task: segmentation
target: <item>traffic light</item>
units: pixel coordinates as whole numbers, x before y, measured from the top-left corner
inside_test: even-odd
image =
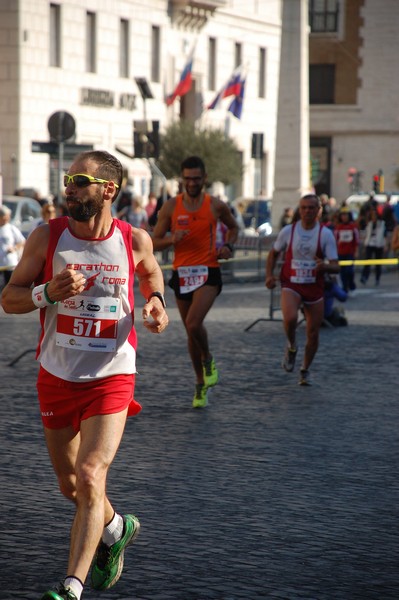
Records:
[[[134,121],[134,130],[133,134],[134,148],[134,156],[137,158],[158,158],[160,149],[159,136],[159,121]]]
[[[380,176],[379,174],[375,174],[374,176],[373,174],[373,189],[375,193],[379,193],[380,191]]]
[[[148,157],[159,158],[160,151],[159,134],[159,121],[153,121],[148,125],[152,125],[151,126],[147,133],[149,147],[148,145]]]

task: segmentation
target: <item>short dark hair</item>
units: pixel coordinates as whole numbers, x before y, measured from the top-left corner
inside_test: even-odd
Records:
[[[203,161],[200,157],[196,156],[188,156],[181,164],[181,171],[182,173],[184,169],[195,169],[197,168],[201,170],[202,174],[205,174],[206,171],[204,162]]]
[[[308,193],[301,197],[300,200],[315,200],[316,204],[317,202],[318,207],[321,207],[321,202],[320,198],[316,194],[310,193]]]
[[[116,190],[114,198],[121,188],[123,177],[123,167],[119,160],[113,155],[106,151],[100,150],[93,150],[89,151],[83,152],[77,156],[75,160],[93,160],[98,166],[96,170],[96,176],[109,181],[114,181],[119,186]]]

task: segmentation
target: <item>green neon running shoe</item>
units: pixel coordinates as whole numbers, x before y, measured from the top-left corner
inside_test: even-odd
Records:
[[[206,407],[208,403],[207,390],[207,386],[204,384],[196,384],[196,389],[193,401],[193,408],[199,408]]]
[[[203,362],[203,372],[205,385],[208,387],[212,387],[218,383],[218,377],[219,379],[218,371],[216,367],[215,362],[213,358],[209,360]]]
[[[63,584],[61,584],[56,591],[49,591],[44,594],[41,598],[41,600],[77,600],[76,596],[69,587],[65,588]]]
[[[91,572],[91,585],[93,589],[100,590],[105,590],[111,588],[119,579],[123,570],[124,560],[124,549],[131,544],[139,534],[140,526],[138,518],[133,515],[123,515],[124,526],[122,536],[120,540],[111,546],[108,546],[101,541],[98,547],[94,560]]]

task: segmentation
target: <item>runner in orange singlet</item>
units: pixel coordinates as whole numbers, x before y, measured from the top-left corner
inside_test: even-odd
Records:
[[[221,274],[218,260],[231,258],[238,231],[238,226],[226,203],[203,192],[203,188],[206,183],[206,175],[204,163],[199,157],[193,156],[183,161],[181,169],[184,193],[168,200],[161,208],[153,236],[154,250],[161,251],[171,246],[174,247],[173,273],[169,285],[174,290],[178,308],[188,336],[188,346],[197,381],[193,404],[195,408],[207,406],[207,390],[218,382],[218,372],[208,346],[208,336],[203,321],[222,288]],[[216,250],[216,226],[219,219],[227,226],[225,245]]]

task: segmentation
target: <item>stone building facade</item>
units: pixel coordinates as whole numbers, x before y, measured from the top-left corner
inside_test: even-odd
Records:
[[[3,185],[4,192],[9,193],[20,187],[35,187],[43,196],[54,192],[61,169],[67,168],[75,149],[63,143],[62,156],[36,151],[42,147],[33,142],[50,142],[48,121],[53,114],[63,112],[72,116],[76,126],[74,135],[68,142],[102,148],[117,153],[137,191],[146,196],[154,173],[147,161],[133,158],[133,129],[135,121],[159,121],[161,131],[176,118],[193,118],[201,126],[220,127],[236,140],[242,153],[244,177],[240,187],[228,191],[230,195],[253,194],[256,184],[270,196],[273,188],[280,32],[280,1],[195,0],[3,0],[0,5],[0,127]],[[238,120],[227,111],[231,98],[226,98],[217,110],[204,110],[240,62],[247,67],[246,87],[242,117]],[[164,100],[177,83],[194,44],[193,87],[190,93],[167,107]],[[250,157],[253,132],[263,133],[264,156],[260,163]],[[145,80],[153,97],[144,100],[136,79]]]

